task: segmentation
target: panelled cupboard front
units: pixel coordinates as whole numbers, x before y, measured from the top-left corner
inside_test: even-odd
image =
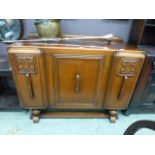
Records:
[[[41,109],[67,109],[74,110],[78,109],[85,110],[107,110],[111,111],[113,120],[115,120],[115,110],[126,109],[128,105],[135,87],[138,77],[142,67],[145,55],[141,51],[125,50],[120,50],[97,48],[85,48],[50,46],[20,46],[22,47],[14,46],[9,48],[9,57],[11,65],[13,69],[13,73],[21,104],[25,109],[33,109],[32,116],[35,122],[38,119]]]

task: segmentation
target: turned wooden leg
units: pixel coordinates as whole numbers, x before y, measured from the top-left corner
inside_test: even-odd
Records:
[[[111,110],[109,111],[110,117],[110,121],[111,123],[115,123],[117,118],[118,118],[117,113],[117,111]]]
[[[32,110],[32,117],[33,123],[39,123],[40,115],[41,111],[39,110]]]

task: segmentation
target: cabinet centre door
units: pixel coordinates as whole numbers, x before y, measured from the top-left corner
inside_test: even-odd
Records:
[[[51,59],[52,59],[52,63],[51,65],[53,69],[52,74],[52,75],[48,77],[49,87],[49,96],[51,103],[51,107],[64,108],[97,108],[102,107],[103,103],[102,101],[103,93],[103,81],[105,81],[106,76],[104,74],[104,56],[91,56],[83,55],[85,56],[71,55],[64,55],[56,54],[58,55],[53,55]],[[53,83],[53,85],[53,89],[51,91],[51,87]],[[50,70],[49,66],[48,64],[48,69]],[[52,83],[51,84],[51,80],[54,82]]]

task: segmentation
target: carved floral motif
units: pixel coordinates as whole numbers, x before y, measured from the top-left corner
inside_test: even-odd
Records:
[[[36,58],[32,55],[20,55],[22,54],[18,55],[15,56],[16,60],[15,65],[16,65],[15,67],[18,72],[23,74],[30,73],[28,74],[33,74],[37,72],[36,63]]]
[[[136,72],[137,72],[138,62],[139,59],[135,58],[121,58],[118,66],[118,70],[117,71],[118,75],[123,76],[135,76]]]

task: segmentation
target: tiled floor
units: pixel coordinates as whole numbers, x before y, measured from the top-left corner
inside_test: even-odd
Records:
[[[49,134],[54,135],[74,135],[72,134],[79,135],[122,135],[128,126],[135,121],[144,119],[151,120],[155,120],[155,114],[133,114],[129,116],[125,116],[120,113],[119,118],[115,124],[111,124],[108,119],[41,119],[39,123],[40,124],[34,124],[33,125],[32,120],[29,119],[30,115],[30,112],[27,112],[24,111],[20,112],[0,112],[0,134],[3,135],[33,135],[40,135],[45,134],[45,135]],[[155,134],[155,132],[151,130],[147,129],[143,129],[139,131],[138,130],[137,134],[144,134],[148,135]]]

